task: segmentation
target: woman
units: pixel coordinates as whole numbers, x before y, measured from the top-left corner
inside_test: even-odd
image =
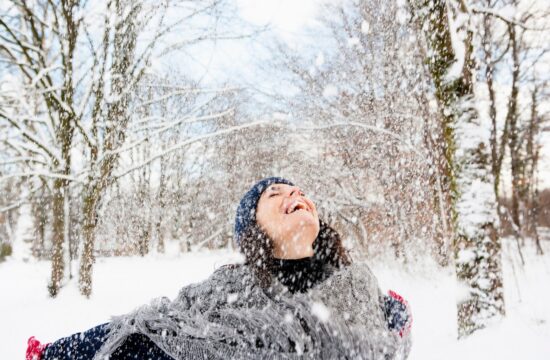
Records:
[[[389,359],[407,358],[410,347],[410,327],[412,320],[407,304],[400,296],[392,292],[387,297],[381,294],[375,278],[365,265],[352,264],[337,232],[320,220],[314,203],[289,180],[271,176],[256,183],[241,199],[235,219],[235,239],[245,257],[245,263],[222,266],[206,281],[184,287],[173,301],[161,298],[126,315],[115,317],[111,322],[44,346],[33,338],[29,339],[27,359],[102,359],[107,356],[111,359],[243,359],[344,358]]]

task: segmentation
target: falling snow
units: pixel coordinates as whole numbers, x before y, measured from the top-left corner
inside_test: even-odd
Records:
[[[549,359],[550,289],[548,285],[550,241],[550,87],[549,14],[546,0],[522,0],[511,2],[371,0],[313,1],[193,0],[182,4],[143,0],[116,2],[74,1],[69,10],[47,1],[28,2],[28,8],[13,0],[0,4],[0,274],[1,338],[0,359],[21,358],[30,335],[47,342],[90,328],[162,296],[173,298],[181,287],[205,280],[221,265],[245,261],[235,240],[235,211],[243,194],[259,179],[277,175],[292,180],[316,206],[318,217],[335,229],[354,263],[369,264],[384,291],[393,289],[409,302],[413,321],[410,359]],[[351,305],[341,314],[321,300],[310,302],[311,315],[327,326],[340,316],[349,322],[367,309]],[[219,286],[213,290],[224,305],[242,305],[247,295]],[[278,324],[262,324],[255,335],[265,334],[266,325],[297,330],[301,319],[289,310]],[[295,344],[299,356],[307,351],[302,344]],[[159,330],[163,338],[170,336],[170,329]],[[300,241],[300,232],[288,237]],[[197,305],[209,303],[199,297]],[[301,229],[309,222],[296,222]]]

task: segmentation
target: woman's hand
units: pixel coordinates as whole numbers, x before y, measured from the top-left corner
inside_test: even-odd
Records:
[[[384,296],[384,310],[388,327],[391,331],[396,331],[402,338],[409,334],[412,326],[412,314],[408,303],[404,298],[390,289],[387,295]]]
[[[33,336],[28,339],[28,346],[26,352],[26,360],[40,360],[42,359],[42,355],[45,349],[48,345],[49,344],[42,344]]]

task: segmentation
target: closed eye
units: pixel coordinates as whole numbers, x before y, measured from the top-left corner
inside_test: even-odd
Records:
[[[273,193],[269,195],[269,199],[270,198],[276,195],[280,195],[277,193]]]

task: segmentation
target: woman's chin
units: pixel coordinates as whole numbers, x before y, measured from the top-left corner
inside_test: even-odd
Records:
[[[300,211],[289,215],[287,215],[287,223],[289,223],[293,224],[293,227],[303,227],[316,226],[319,224],[319,220],[312,214],[308,212],[304,211]]]
[[[313,256],[314,254],[313,248],[310,246],[305,245],[303,246],[297,247],[293,247],[291,251],[288,250],[290,249],[283,250],[279,253],[278,254],[274,254],[274,257],[284,259],[291,260],[300,259]]]
[[[310,250],[305,250],[294,254],[294,256],[289,258],[290,259],[301,259],[310,257],[314,255],[314,253],[312,249],[308,249]]]

